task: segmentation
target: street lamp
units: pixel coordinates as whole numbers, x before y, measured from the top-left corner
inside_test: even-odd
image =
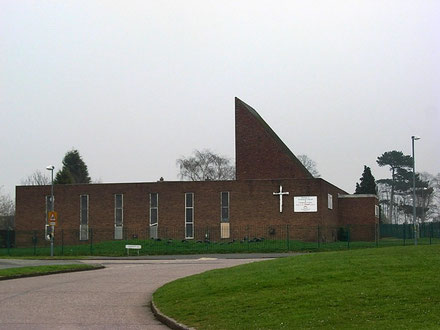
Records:
[[[53,213],[54,209],[54,189],[53,176],[53,172],[55,167],[52,165],[50,165],[46,167],[46,171],[47,170],[51,171],[51,197],[50,201],[51,201],[50,205],[50,209]],[[53,257],[54,253],[54,226],[52,225],[50,238],[51,246],[51,257]]]
[[[411,137],[412,143],[412,150],[413,170],[413,215],[414,235],[414,244],[417,245],[417,236],[418,234],[416,216],[416,200],[415,181],[415,160],[414,145],[414,141],[419,139],[421,138],[417,136],[413,136]]]

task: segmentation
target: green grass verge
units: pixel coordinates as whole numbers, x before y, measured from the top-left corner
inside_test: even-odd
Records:
[[[96,255],[94,256],[126,256],[127,252],[125,248],[126,244],[143,245],[139,255],[159,255],[192,254],[235,253],[264,253],[273,252],[302,251],[306,252],[323,251],[332,251],[362,248],[376,247],[376,242],[340,242],[342,241],[324,243],[310,242],[304,242],[292,240],[266,240],[258,242],[237,241],[231,242],[210,242],[208,243],[191,240],[183,242],[179,240],[165,240],[157,241],[149,239],[145,240],[135,239],[130,240],[108,241],[90,244],[90,242],[78,245],[62,246],[55,246],[54,253],[55,256],[72,257]],[[39,257],[50,255],[50,246],[22,248],[0,249],[0,256],[22,257],[33,256]],[[386,238],[379,240],[377,247],[410,245],[413,244],[413,240],[406,240],[391,238]],[[438,238],[431,240],[428,238],[419,239],[419,245],[430,244],[440,244],[440,239]],[[131,256],[138,254],[134,251],[130,251]]]
[[[49,255],[22,255],[16,254],[18,255],[0,255],[0,259],[9,259],[30,260],[81,260],[85,259],[85,260],[89,259],[88,256],[56,256],[56,255],[52,257]]]
[[[392,329],[440,329],[440,287],[438,277],[440,273],[440,245],[412,247],[392,247],[385,249],[370,249],[311,254],[254,263],[227,269],[215,270],[175,281],[164,286],[155,292],[153,298],[155,303],[161,312],[187,325],[200,329]]]
[[[45,275],[59,273],[80,271],[97,269],[104,268],[100,265],[80,264],[69,264],[67,265],[50,265],[42,266],[22,267],[12,268],[0,269],[0,280],[10,279],[22,277],[27,277]]]

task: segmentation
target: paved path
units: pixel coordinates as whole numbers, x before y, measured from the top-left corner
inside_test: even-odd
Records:
[[[100,260],[81,261],[88,263],[100,263],[108,267],[102,270],[52,275],[3,281],[0,281],[0,329],[154,329],[168,329],[156,320],[147,306],[154,291],[163,284],[178,278],[202,272],[211,269],[227,267],[257,261],[262,259],[226,259],[200,258],[202,259],[156,260]]]

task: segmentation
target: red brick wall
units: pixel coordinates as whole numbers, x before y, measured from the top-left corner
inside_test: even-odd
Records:
[[[194,192],[194,211],[195,239],[200,241],[208,230],[211,238],[219,239],[220,231],[220,192],[230,191],[230,225],[232,238],[241,239],[246,236],[259,237],[285,237],[288,224],[290,239],[317,240],[317,226],[333,225],[337,223],[337,194],[342,191],[321,179],[286,179],[282,180],[256,180],[205,182],[168,182],[117,184],[65,185],[56,185],[54,190],[55,200],[55,209],[58,213],[59,223],[57,231],[64,229],[65,240],[76,240],[78,236],[80,212],[80,194],[89,195],[89,227],[94,229],[94,241],[114,238],[114,194],[124,194],[124,229],[130,229],[129,236],[136,234],[140,238],[148,237],[149,225],[149,192],[159,193],[159,237],[184,239],[185,209],[184,197],[186,192]],[[16,226],[17,230],[43,230],[45,222],[45,196],[50,194],[50,187],[23,186],[16,189],[17,202]],[[318,196],[318,213],[293,213],[293,196]],[[278,192],[280,184],[289,195],[283,197],[283,212],[279,213],[279,197],[272,194]],[[334,210],[327,210],[327,192],[333,193]],[[275,229],[275,233],[269,234],[270,228]],[[332,240],[331,236],[326,236],[325,240]]]
[[[312,176],[296,158],[287,147],[264,121],[252,108],[237,98],[235,102],[236,162],[236,180],[257,179],[288,178],[296,178],[298,179],[311,178]]]
[[[350,195],[348,196],[341,196],[339,199],[339,214],[341,227],[342,226],[350,225],[350,239],[354,241],[374,241],[377,235],[377,227],[379,222],[379,218],[375,216],[375,206],[378,205],[378,200],[376,196],[372,195]]]
[[[338,196],[342,194],[346,194],[346,192],[333,185],[322,179],[316,179],[321,181],[320,198],[322,209],[322,220],[320,224],[320,231],[319,235],[322,242],[326,242],[333,241],[337,240],[337,232],[340,225],[339,213],[338,211],[339,207]],[[332,197],[333,205],[332,209],[329,208],[328,201],[328,197],[329,193]]]

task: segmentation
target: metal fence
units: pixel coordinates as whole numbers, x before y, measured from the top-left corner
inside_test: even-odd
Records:
[[[106,256],[121,256],[127,254],[125,244],[134,244],[143,246],[139,252],[142,255],[214,253],[312,251],[338,250],[372,247],[408,245],[414,244],[415,231],[412,224],[399,225],[382,224],[378,225],[317,226],[296,226],[288,225],[266,226],[240,226],[232,227],[226,238],[222,235],[220,226],[214,226],[196,229],[192,239],[185,239],[184,229],[161,228],[153,234],[149,228],[123,228],[122,235],[118,234],[119,239],[115,239],[115,230],[96,228],[88,228],[87,232],[76,230],[59,229],[55,231],[54,246],[56,256],[85,256],[89,255]],[[15,231],[8,230],[0,232],[0,255],[19,256],[50,256],[50,242],[46,240],[46,234],[44,230],[38,231]],[[421,224],[418,229],[417,244],[440,244],[440,222]]]

